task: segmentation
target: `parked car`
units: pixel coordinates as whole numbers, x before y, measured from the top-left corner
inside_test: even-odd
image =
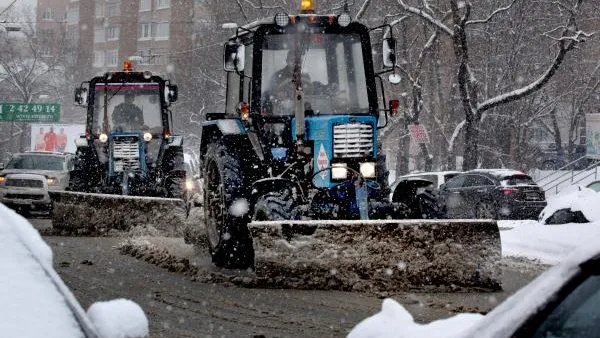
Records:
[[[5,179],[6,175],[11,174],[36,174],[46,176],[49,190],[63,190],[67,187],[69,179],[69,172],[73,167],[73,155],[64,153],[48,152],[26,152],[14,154],[4,168],[0,168],[0,182]]]
[[[543,189],[537,185],[531,177],[519,171],[507,169],[478,169],[466,172],[456,176],[441,186],[439,193],[438,200],[441,209],[441,213],[444,218],[471,218],[494,219],[536,219],[547,204]]]
[[[7,174],[0,179],[0,202],[8,207],[21,213],[33,211],[40,211],[48,213],[52,211],[52,203],[48,191],[47,180],[45,176],[36,174]]]
[[[438,218],[441,216],[437,198],[438,190],[440,186],[453,177],[461,173],[457,171],[441,171],[439,172],[424,172],[405,175],[400,177],[392,184],[390,198],[392,202],[404,204],[407,208],[406,217],[411,218]],[[413,196],[417,196],[416,200]]]
[[[149,333],[148,320],[142,309],[135,303],[129,300],[123,299],[95,303],[85,312],[72,293],[53,268],[52,251],[29,222],[4,206],[0,204],[0,270],[0,337],[95,338],[118,338],[125,337],[138,338],[147,337]]]

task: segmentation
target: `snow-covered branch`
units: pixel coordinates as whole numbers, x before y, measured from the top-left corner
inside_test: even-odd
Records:
[[[480,24],[487,23],[492,20],[495,16],[501,13],[509,10],[514,5],[517,0],[512,0],[512,2],[506,6],[504,7],[499,8],[493,11],[486,19],[476,20],[470,20],[466,22],[466,25],[475,24]]]
[[[441,21],[433,17],[428,13],[418,8],[407,5],[401,0],[397,0],[399,6],[407,12],[415,14],[419,16],[428,22],[436,27],[443,32],[450,36],[454,36],[454,32]]]
[[[363,4],[361,6],[354,19],[356,21],[360,20],[363,16],[368,8],[369,5],[371,4],[372,0],[365,0]]]

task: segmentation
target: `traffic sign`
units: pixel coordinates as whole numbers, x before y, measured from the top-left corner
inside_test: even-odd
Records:
[[[0,122],[30,122],[34,123],[43,122],[59,122],[60,112],[61,107],[60,104],[52,103],[0,103]]]
[[[412,139],[418,144],[429,144],[430,142],[427,130],[423,124],[419,124],[415,123],[408,126]]]

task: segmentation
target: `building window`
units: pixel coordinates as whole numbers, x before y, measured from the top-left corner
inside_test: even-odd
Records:
[[[169,23],[167,22],[163,22],[161,23],[155,23],[154,26],[154,32],[153,36],[154,36],[156,40],[165,40],[169,39]]]
[[[141,58],[140,64],[142,65],[146,65],[150,64],[151,60],[150,49],[145,49],[141,50],[138,50],[138,54]]]
[[[71,8],[73,9],[69,9],[67,13],[67,23],[70,24],[74,24],[78,23],[79,19],[79,8]]]
[[[110,50],[106,51],[106,66],[110,67],[114,67],[117,66],[118,62],[118,50]]]
[[[104,3],[103,1],[99,1],[97,0],[95,4],[95,16],[98,17],[104,17]]]
[[[152,37],[151,26],[151,24],[149,23],[141,23],[140,26],[140,33],[139,38],[142,39],[148,39]]]
[[[159,9],[168,8],[170,4],[170,0],[156,0],[156,9]]]
[[[94,31],[94,42],[96,43],[100,43],[105,42],[105,29],[103,28],[96,28]]]
[[[139,11],[150,11],[151,9],[151,0],[140,0]]]
[[[94,59],[93,66],[96,67],[103,67],[104,65],[104,55],[105,57],[104,51],[94,51]]]
[[[107,6],[107,16],[109,17],[113,17],[120,16],[120,3],[116,2],[117,3],[108,3]]]
[[[41,16],[42,20],[47,21],[55,20],[54,19],[54,13],[52,9],[51,8],[48,8],[44,9]]]
[[[111,41],[118,40],[119,38],[119,26],[109,26],[106,30],[106,37],[107,41]]]

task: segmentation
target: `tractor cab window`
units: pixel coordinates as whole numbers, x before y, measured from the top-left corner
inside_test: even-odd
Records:
[[[159,85],[146,83],[100,83],[95,86],[93,129],[94,133],[99,134],[103,132],[149,132],[153,134],[160,134],[162,131],[162,123]]]
[[[265,36],[262,48],[261,101],[261,113],[265,115],[294,115],[293,102],[296,86],[292,81],[295,68],[301,75],[302,87],[304,91],[305,108],[315,114],[367,114],[369,111],[365,72],[361,41],[359,34],[328,34],[317,33],[296,35],[284,34],[273,34]]]

